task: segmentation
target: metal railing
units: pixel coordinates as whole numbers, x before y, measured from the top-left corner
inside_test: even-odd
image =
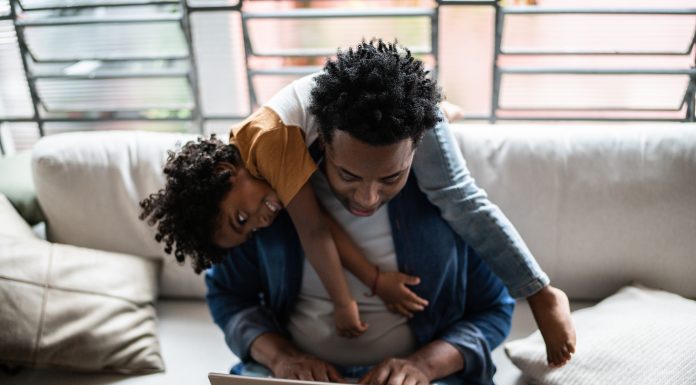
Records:
[[[240,14],[245,56],[246,80],[248,85],[249,107],[252,112],[259,102],[253,80],[255,76],[304,75],[320,70],[318,66],[288,66],[266,69],[250,67],[252,57],[299,58],[315,58],[333,55],[335,50],[311,48],[260,50],[251,42],[249,21],[259,19],[403,18],[421,17],[430,19],[430,47],[412,47],[415,54],[433,56],[433,74],[437,77],[439,52],[438,36],[440,7],[490,6],[495,9],[494,47],[491,106],[489,115],[464,117],[473,120],[592,120],[604,121],[661,120],[695,121],[696,65],[684,69],[596,68],[505,67],[498,64],[502,56],[623,55],[693,55],[696,39],[696,29],[691,43],[682,51],[661,51],[645,52],[606,50],[554,50],[506,49],[502,47],[506,15],[696,15],[696,9],[567,9],[538,7],[506,8],[496,1],[437,0],[432,7],[360,10],[344,8],[324,9],[300,9],[266,12],[244,12],[242,0],[233,5],[193,5],[184,0],[85,0],[72,2],[50,1],[10,0],[9,14],[0,15],[0,20],[11,20],[14,25],[21,58],[31,99],[33,112],[31,117],[9,118],[0,117],[0,122],[34,122],[38,125],[39,135],[44,136],[44,122],[83,122],[123,120],[191,121],[197,129],[202,131],[205,121],[244,119],[243,115],[204,115],[201,110],[196,58],[194,54],[191,21],[191,14],[201,12],[231,12]],[[515,111],[515,108],[500,108],[500,96],[503,74],[546,75],[552,74],[591,75],[677,75],[690,77],[680,105],[670,109],[612,109],[627,111],[681,111],[686,105],[686,115],[681,119],[643,118],[623,117],[619,118],[566,116],[499,116],[500,110]],[[78,80],[129,79],[154,79],[158,78],[186,78],[192,100],[188,113],[182,114],[179,108],[152,117],[135,110],[109,111],[107,116],[91,114],[54,116],[44,102],[37,86],[37,81],[49,79]],[[112,54],[49,58],[38,57],[27,43],[25,32],[32,28],[83,25],[122,24],[138,24],[143,23],[177,23],[185,40],[185,53],[161,55],[155,54]],[[103,69],[81,74],[34,71],[34,64],[76,63],[86,60],[98,60],[105,63],[156,62],[177,62],[186,64],[185,68],[155,68],[126,71]],[[127,7],[169,7],[177,12],[166,13],[95,16],[88,13],[97,8]],[[540,108],[548,112],[554,108]],[[165,112],[173,106],[164,106]]]
[[[498,120],[539,120],[574,121],[695,121],[694,106],[696,87],[696,61],[691,68],[675,69],[654,68],[650,69],[638,68],[561,68],[532,66],[520,68],[503,67],[499,65],[500,57],[506,55],[549,56],[576,55],[583,56],[592,55],[631,56],[635,55],[654,56],[692,55],[696,41],[696,24],[692,38],[684,51],[629,51],[607,50],[504,50],[502,44],[506,15],[671,15],[696,15],[696,8],[684,9],[588,9],[530,7],[518,8],[506,8],[495,5],[495,36],[493,66],[492,97],[489,121],[493,123]],[[497,116],[500,109],[500,95],[503,74],[549,75],[566,74],[582,76],[589,75],[686,75],[690,78],[680,105],[669,109],[633,108],[611,108],[605,110],[618,111],[651,112],[656,111],[682,111],[686,105],[684,118],[630,117],[622,117],[616,118],[600,116],[594,117],[566,115],[549,117],[541,116],[534,117],[524,116]],[[554,108],[546,107],[538,110],[549,111],[557,110],[564,111],[600,111],[605,109],[597,108]],[[520,108],[520,110],[532,110],[529,108]],[[515,108],[506,108],[507,111]]]
[[[335,49],[318,49],[306,48],[265,51],[258,51],[252,43],[249,25],[249,20],[262,19],[284,19],[297,20],[318,19],[375,18],[427,18],[430,23],[430,47],[412,47],[412,53],[419,55],[430,55],[433,59],[434,64],[431,70],[433,76],[437,76],[438,66],[438,16],[439,4],[432,8],[395,8],[363,10],[346,8],[320,9],[296,9],[284,11],[258,12],[241,12],[243,36],[245,51],[245,60],[249,93],[249,107],[251,112],[260,105],[254,83],[254,76],[286,76],[291,75],[300,76],[312,74],[321,70],[321,66],[286,66],[268,69],[256,69],[251,67],[250,62],[253,57],[300,58],[311,58],[331,56],[335,54]]]
[[[239,12],[241,8],[241,1],[237,4],[221,6],[215,5],[190,5],[184,0],[133,0],[113,1],[85,0],[81,2],[45,1],[39,6],[26,5],[23,0],[10,0],[10,14],[0,15],[0,19],[13,22],[23,68],[27,81],[33,112],[32,117],[0,117],[0,123],[33,122],[37,124],[40,136],[44,136],[44,123],[49,122],[141,121],[191,121],[197,129],[202,131],[204,120],[221,118],[203,116],[200,106],[200,93],[198,82],[196,59],[193,53],[193,42],[190,19],[191,15],[196,12]],[[181,113],[181,108],[164,106],[160,109],[165,111],[154,117],[144,111],[128,109],[124,110],[94,111],[107,114],[84,114],[85,111],[57,111],[65,112],[64,116],[52,116],[50,112],[57,112],[44,103],[37,86],[37,81],[49,79],[72,80],[137,79],[159,79],[163,78],[185,78],[193,100],[187,113]],[[45,27],[60,27],[84,25],[129,24],[143,24],[146,23],[177,23],[184,38],[185,53],[176,55],[148,54],[143,55],[119,54],[80,56],[57,58],[46,58],[38,57],[28,44],[25,34],[27,29]],[[33,68],[34,64],[78,63],[83,61],[96,61],[121,65],[139,62],[158,62],[162,63],[181,62],[186,64],[186,68],[154,68],[125,71],[121,70],[98,69],[79,74],[69,74],[58,71],[37,71]],[[138,7],[159,7],[168,6],[176,9],[175,13],[135,14],[110,16],[82,14],[97,8]],[[243,115],[228,115],[224,119],[242,119]],[[66,11],[72,15],[65,16]],[[75,116],[74,112],[82,113]]]

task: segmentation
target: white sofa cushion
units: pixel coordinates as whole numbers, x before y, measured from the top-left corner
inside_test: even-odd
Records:
[[[543,269],[548,273],[553,283],[575,299],[602,299],[634,281],[689,297],[696,297],[696,287],[694,283],[696,239],[696,129],[694,124],[653,124],[610,125],[530,124],[485,126],[475,125],[456,125],[455,134],[472,174],[494,203],[498,204],[520,232]]]
[[[0,194],[0,302],[3,306],[0,315],[0,362],[19,366],[67,368],[88,371],[108,371],[124,373],[149,373],[164,370],[156,330],[155,304],[158,262],[132,256],[51,243],[38,239],[26,231],[26,224],[13,209],[8,201]],[[18,229],[13,234],[4,229]]]
[[[9,238],[16,239],[37,239],[37,238],[27,223],[22,218],[5,195],[0,194],[0,219],[0,238],[9,239]]]
[[[593,307],[575,311],[573,317],[577,332],[577,352],[566,366],[555,369],[547,367],[544,341],[538,331],[526,338],[507,343],[504,350],[516,366],[535,383],[546,385],[613,384],[676,385],[691,385],[696,384],[696,302],[667,292],[639,287],[627,287]]]
[[[47,237],[51,241],[104,250],[135,255],[164,261],[160,285],[160,295],[172,297],[202,297],[206,291],[202,276],[195,275],[191,267],[178,265],[174,257],[163,252],[163,245],[154,241],[155,229],[139,219],[140,209],[139,202],[164,186],[163,166],[167,157],[167,151],[175,149],[177,145],[195,139],[194,135],[171,133],[102,131],[59,134],[45,137],[36,144],[33,151],[32,169],[38,197],[47,221]]]

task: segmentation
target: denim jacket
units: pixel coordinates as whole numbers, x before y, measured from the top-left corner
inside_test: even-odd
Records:
[[[415,178],[412,174],[404,189],[389,202],[388,209],[399,270],[404,273],[421,277],[421,284],[411,288],[415,293],[429,301],[429,306],[408,321],[419,347],[437,339],[445,340],[459,350],[465,360],[465,368],[457,374],[467,383],[490,384],[495,371],[490,352],[503,341],[509,332],[514,303],[501,282],[473,250],[449,226],[441,217],[439,212],[419,189]],[[285,327],[301,289],[304,255],[299,239],[288,215],[282,212],[272,225],[257,232],[252,240],[231,250],[223,262],[209,270],[206,275],[208,305],[215,322],[223,330],[228,347],[243,361],[250,361],[250,346],[257,337],[266,332],[274,332],[291,338]]]

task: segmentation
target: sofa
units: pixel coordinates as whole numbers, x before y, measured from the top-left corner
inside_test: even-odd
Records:
[[[696,124],[601,124],[518,124],[502,125],[453,124],[453,131],[473,176],[516,226],[554,285],[568,293],[573,311],[590,307],[633,282],[688,298],[696,298],[696,148]],[[140,132],[81,132],[47,136],[37,143],[33,151],[32,167],[38,200],[44,213],[46,241],[31,238],[30,242],[76,248],[83,254],[95,249],[93,258],[78,262],[92,272],[75,285],[85,285],[75,293],[103,284],[109,297],[120,296],[125,287],[135,284],[129,277],[153,281],[136,289],[118,315],[147,308],[154,312],[146,317],[155,331],[153,342],[138,354],[161,355],[161,364],[135,374],[117,370],[97,372],[85,362],[84,367],[70,368],[70,364],[52,365],[62,356],[60,341],[36,342],[34,348],[52,346],[54,356],[47,355],[42,368],[0,371],[1,384],[207,384],[207,372],[227,372],[237,359],[227,348],[221,331],[212,321],[204,300],[205,287],[201,276],[195,275],[189,265],[179,265],[154,240],[154,230],[138,218],[138,201],[163,186],[162,166],[168,151],[196,136],[187,134]],[[512,363],[501,346],[492,353],[498,370],[494,379],[498,385],[523,384],[533,379]],[[518,301],[508,342],[527,337],[537,329],[526,302]],[[130,256],[142,261],[146,273],[134,274],[131,267],[101,267],[98,251],[111,253],[104,259]],[[2,237],[20,237],[0,225],[0,258],[16,249]],[[112,283],[99,276],[103,272],[128,277]],[[122,335],[130,330],[110,329],[105,335]],[[38,237],[22,229],[21,239]],[[82,268],[68,269],[73,278]],[[578,347],[583,347],[583,335],[579,333]],[[693,312],[680,317],[690,322]],[[24,323],[20,318],[10,329]],[[34,359],[45,353],[34,351]]]

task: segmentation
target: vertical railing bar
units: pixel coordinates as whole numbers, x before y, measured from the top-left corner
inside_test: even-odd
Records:
[[[251,54],[252,56],[253,50],[252,45],[249,33],[249,27],[247,24],[247,20],[244,15],[243,7],[240,12],[242,27],[242,31],[244,47],[245,59],[245,63],[247,78],[248,87],[249,105],[249,113],[252,114],[258,102],[257,96],[253,82],[253,77],[249,63]]]
[[[40,113],[39,106],[41,102],[37,91],[35,81],[31,76],[31,70],[27,58],[28,47],[24,35],[24,29],[20,26],[17,25],[17,14],[16,9],[18,0],[10,0],[10,11],[20,51],[20,55],[27,83],[32,101],[33,113],[33,117],[37,124],[40,137],[45,135],[43,124],[44,124]]]
[[[435,6],[435,11],[431,17],[431,53],[433,57],[434,62],[433,67],[433,72],[432,76],[434,80],[439,80],[439,19],[440,5],[438,1]]]
[[[198,126],[198,130],[202,135],[204,132],[202,113],[202,108],[199,88],[197,66],[195,55],[190,16],[190,13],[188,9],[187,0],[180,0],[181,8],[181,15],[180,24],[187,44],[187,48],[189,59],[189,70],[187,80],[190,86],[193,98],[193,113],[192,120],[194,124]]]
[[[501,81],[501,74],[499,70],[498,61],[500,54],[502,41],[504,20],[504,11],[497,0],[494,6],[495,12],[494,35],[494,48],[492,68],[493,69],[492,78],[492,86],[491,111],[489,121],[491,123],[495,123],[497,118],[497,111],[499,107],[499,101]]]

